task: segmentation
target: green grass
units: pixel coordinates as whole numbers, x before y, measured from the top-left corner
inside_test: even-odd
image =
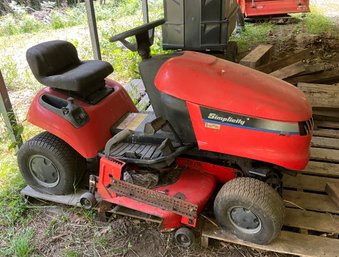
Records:
[[[0,254],[3,256],[7,256],[26,257],[31,256],[34,250],[33,244],[32,243],[33,233],[32,229],[27,228],[29,229],[22,229],[20,230],[16,233],[10,234],[7,239],[8,243],[6,248],[0,250]]]
[[[338,36],[338,28],[332,23],[330,19],[324,16],[321,13],[314,11],[306,15],[304,22],[307,32],[313,34],[319,35],[320,34],[329,33]]]
[[[246,23],[245,29],[246,30],[241,33],[240,37],[236,36],[232,36],[230,40],[235,41],[238,43],[239,51],[241,52],[249,50],[250,46],[256,45],[260,43],[265,43],[269,41],[269,33],[274,29],[274,25],[271,23],[266,22],[264,23]]]

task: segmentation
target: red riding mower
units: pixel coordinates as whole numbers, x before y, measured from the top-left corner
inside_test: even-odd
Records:
[[[80,202],[86,209],[95,205],[95,195],[104,201],[162,218],[161,229],[173,229],[181,227],[174,236],[181,245],[191,245],[193,238],[192,232],[187,228],[196,226],[198,216],[210,199],[214,198],[214,215],[219,225],[242,239],[261,244],[268,244],[277,236],[283,224],[284,208],[280,195],[282,174],[291,170],[301,170],[306,166],[309,156],[309,148],[313,126],[311,108],[302,92],[289,84],[265,74],[206,54],[187,51],[151,57],[149,51],[154,39],[150,32],[165,21],[160,20],[149,23],[112,37],[110,41],[120,41],[131,50],[138,52],[142,58],[139,68],[142,79],[155,112],[138,112],[130,97],[119,83],[106,78],[114,70],[109,63],[97,60],[80,61],[75,47],[67,41],[51,41],[34,46],[27,51],[27,60],[36,79],[46,87],[37,94],[29,109],[28,121],[46,131],[27,141],[18,152],[18,163],[23,176],[32,188],[43,193],[60,195],[73,193],[83,174],[90,171],[89,192],[81,197]],[[132,36],[136,36],[136,44],[132,44],[125,39]]]

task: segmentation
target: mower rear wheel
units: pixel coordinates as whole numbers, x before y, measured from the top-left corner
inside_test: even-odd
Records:
[[[214,211],[217,221],[222,227],[236,235],[238,238],[258,244],[268,244],[277,237],[283,224],[284,214],[284,207],[282,199],[276,191],[264,182],[251,178],[236,178],[226,183],[217,194],[214,203]]]
[[[178,229],[175,234],[175,240],[177,244],[183,247],[189,247],[195,243],[195,238],[194,234],[192,230],[186,227],[182,227]]]
[[[86,160],[71,147],[61,139],[48,132],[44,132],[29,140],[21,147],[18,153],[18,164],[23,177],[32,188],[43,193],[61,195],[73,193],[78,182],[81,177],[80,175],[85,171],[86,165]]]

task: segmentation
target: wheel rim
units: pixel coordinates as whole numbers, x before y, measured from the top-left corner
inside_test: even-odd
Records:
[[[86,209],[90,209],[92,206],[92,204],[90,200],[85,198],[84,198],[80,200],[80,203],[82,207]]]
[[[29,162],[29,170],[31,174],[39,185],[50,188],[55,186],[59,183],[60,179],[60,173],[59,171],[52,161],[48,158],[42,155],[34,155],[30,157]]]
[[[178,234],[176,237],[177,243],[182,246],[187,247],[191,245],[191,241],[189,237],[187,235],[183,234]]]
[[[230,209],[229,208],[228,214],[230,222],[231,220],[232,225],[236,227],[239,230],[244,233],[250,234],[254,234],[260,231],[262,226],[262,224],[260,218],[250,210],[246,208],[238,206],[239,207],[234,207]]]

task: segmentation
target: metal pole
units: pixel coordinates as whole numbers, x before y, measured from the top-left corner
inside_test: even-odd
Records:
[[[23,143],[22,138],[20,134],[20,126],[18,125],[10,100],[1,71],[0,72],[0,112],[3,117],[4,120],[11,139],[11,140],[15,145],[16,150],[18,150]]]
[[[93,0],[85,0],[86,9],[87,15],[88,23],[90,34],[91,42],[93,51],[93,55],[95,59],[100,60],[102,59],[101,56],[99,41],[97,27],[94,7]]]
[[[143,18],[143,22],[145,23],[149,23],[149,17],[148,4],[148,0],[141,0],[142,2],[142,6]]]

